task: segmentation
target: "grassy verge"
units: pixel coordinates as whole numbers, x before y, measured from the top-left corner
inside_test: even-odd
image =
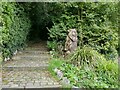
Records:
[[[59,68],[64,62],[65,64],[65,61],[58,58],[52,58],[49,63],[49,68],[48,69],[53,76],[56,77],[56,75],[54,71],[55,68]]]

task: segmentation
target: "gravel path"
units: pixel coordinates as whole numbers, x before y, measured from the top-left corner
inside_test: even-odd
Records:
[[[50,55],[48,54],[47,49],[45,43],[40,43],[38,44],[32,44],[27,48],[21,52],[17,53],[17,55],[13,57],[11,61],[6,61],[8,62],[3,63],[2,74],[2,88],[20,88],[20,90],[22,89],[36,88],[60,88],[61,86],[61,84],[56,80],[52,77],[48,70],[48,63],[50,59]]]

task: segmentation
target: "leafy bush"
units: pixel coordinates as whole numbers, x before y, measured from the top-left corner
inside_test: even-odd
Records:
[[[64,77],[66,77],[70,80],[70,84],[73,86],[76,86],[82,88],[118,88],[118,63],[114,61],[110,60],[106,60],[103,55],[102,55],[96,51],[89,47],[84,47],[81,49],[79,48],[74,54],[72,57],[73,58],[69,57],[71,60],[71,62],[63,62],[59,60],[57,61],[56,59],[56,63],[52,62],[51,61],[50,68],[51,66],[51,71],[52,73],[55,68],[61,69],[60,70],[64,73]]]
[[[49,49],[50,50],[56,50],[57,48],[57,42],[55,41],[47,41],[47,46]]]
[[[64,62],[64,61],[58,58],[52,58],[49,63],[49,68],[48,69],[55,77],[55,72],[53,72],[55,68],[59,68]]]
[[[63,62],[58,60],[56,60],[56,63],[52,62],[51,61],[51,65],[50,63],[51,71],[52,73],[55,68],[61,69],[60,70],[64,73],[64,77],[66,77],[70,80],[70,84],[73,86],[76,86],[82,88],[118,88],[118,62],[110,60],[106,60],[104,56],[105,55],[102,55],[92,48],[88,46],[83,46],[85,47],[79,48],[75,51],[77,52],[75,52],[69,56],[68,55],[69,59],[67,62]]]
[[[97,72],[93,70],[88,67],[84,68],[81,68],[77,67],[72,64],[65,64],[60,67],[60,68],[63,72],[65,77],[67,77],[70,81],[72,85],[82,88],[118,88],[118,71],[116,72],[117,71],[113,71],[105,70],[105,68],[99,67],[99,69],[96,69],[100,72]],[[119,68],[115,67],[113,68],[112,65],[109,64],[112,69],[117,69],[116,70]],[[118,65],[115,63],[114,63],[113,62],[114,66]],[[110,62],[108,60],[108,62],[106,64]]]
[[[103,59],[104,61],[105,58],[98,53],[98,52],[94,50],[90,47],[86,46],[85,46],[81,48],[79,48],[75,51],[77,52],[74,52],[70,57],[69,55],[70,60],[69,61],[75,65],[78,66],[82,66],[89,65],[87,66],[93,65],[93,66],[97,65],[97,62]]]
[[[24,8],[18,3],[12,2],[8,3],[10,2],[2,2],[2,13],[0,17],[2,18],[2,24],[3,24],[2,28],[1,32],[2,30],[1,36],[2,40],[0,40],[1,47],[3,58],[7,58],[12,56],[12,55],[15,51],[20,49],[20,48],[24,47],[26,40],[29,30],[29,29],[31,25],[30,26],[30,21],[28,17],[27,18],[27,13],[25,13]]]
[[[117,3],[101,3],[103,2],[96,3],[84,2],[81,2],[77,3],[62,3],[64,9],[64,13],[57,19],[54,20],[54,25],[49,31],[49,36],[48,41],[56,41],[57,43],[61,41],[63,46],[64,46],[66,35],[67,37],[67,30],[71,28],[76,28],[78,33],[78,43],[80,47],[83,47],[85,45],[89,45],[100,53],[106,55],[106,58],[109,59],[115,60],[117,57],[118,56],[116,52],[117,52],[118,44],[118,34],[117,23],[113,22],[114,21],[118,19],[113,16],[117,15]]]
[[[49,35],[48,42],[56,42],[56,44],[60,44],[61,42],[61,44],[64,48],[64,45],[66,38],[68,32],[67,31],[68,29],[73,28],[74,28],[75,24],[73,24],[77,21],[74,21],[73,17],[74,19],[74,16],[70,17],[64,14],[64,15],[61,16],[63,17],[60,17],[61,22],[60,20],[59,23],[55,23],[54,26],[53,25],[51,29],[49,29]]]

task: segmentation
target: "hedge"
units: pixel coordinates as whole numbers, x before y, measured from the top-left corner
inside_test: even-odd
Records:
[[[0,4],[2,7],[0,9],[1,9],[0,11],[2,11],[1,13],[0,20],[1,20],[0,24],[1,22],[0,27],[0,50],[2,53],[2,57],[3,59],[7,58],[11,58],[11,57],[16,50],[19,50],[25,46],[25,44],[29,30],[31,26],[30,20],[29,19],[27,15],[28,14],[24,12],[24,8],[18,3],[14,2],[1,2]]]

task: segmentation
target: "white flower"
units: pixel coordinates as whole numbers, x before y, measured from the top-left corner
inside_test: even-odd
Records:
[[[58,69],[56,68],[55,67],[54,72],[57,73]]]
[[[58,78],[62,79],[63,75],[63,73],[59,70],[57,70],[57,74]]]

